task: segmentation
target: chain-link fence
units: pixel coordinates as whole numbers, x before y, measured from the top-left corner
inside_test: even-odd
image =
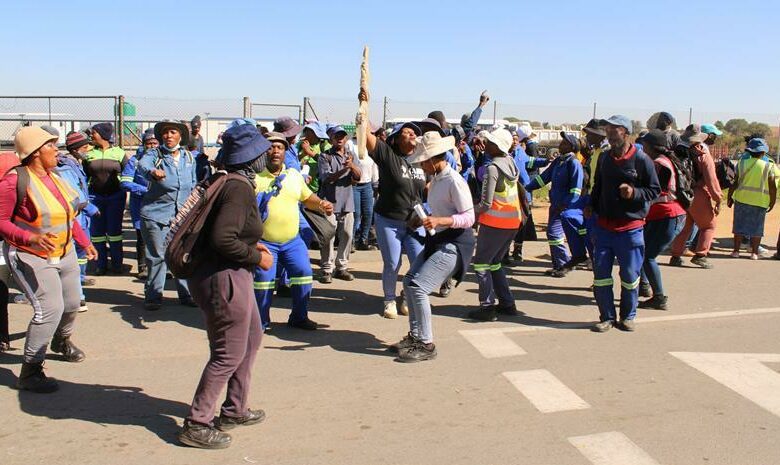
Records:
[[[97,122],[112,121],[118,129],[117,142],[127,147],[138,145],[142,132],[164,118],[189,122],[195,114],[202,118],[202,134],[207,145],[215,145],[231,120],[241,117],[252,117],[267,126],[278,117],[289,116],[302,122],[316,120],[334,124],[352,126],[358,107],[357,98],[303,97],[299,102],[272,102],[244,97],[217,99],[183,99],[130,96],[0,96],[0,145],[12,145],[13,136],[21,126],[49,124],[60,130],[62,142],[68,131],[84,129]],[[724,135],[714,149],[719,154],[732,154],[742,148],[745,135],[757,133],[766,137],[774,154],[778,148],[780,114],[748,113],[701,110],[685,107],[654,109],[625,106],[608,106],[595,103],[568,106],[538,105],[506,103],[494,97],[483,109],[479,124],[482,129],[502,124],[510,128],[520,127],[534,131],[541,143],[548,145],[557,145],[560,130],[577,131],[592,117],[605,118],[614,114],[626,115],[635,122],[635,134],[647,126],[649,118],[660,110],[669,112],[676,120],[676,126],[680,131],[690,122],[715,124],[724,130]],[[369,118],[374,125],[388,127],[401,122],[423,119],[432,110],[442,111],[450,124],[460,124],[462,116],[470,114],[477,107],[477,100],[458,102],[412,101],[372,95],[369,107]]]

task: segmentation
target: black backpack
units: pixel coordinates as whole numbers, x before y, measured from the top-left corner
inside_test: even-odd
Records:
[[[206,234],[202,234],[204,227],[208,220],[214,204],[226,182],[230,179],[237,179],[249,184],[249,180],[243,175],[219,171],[197,185],[196,185],[189,197],[172,222],[165,240],[165,261],[170,271],[176,278],[183,279],[192,277],[198,266],[204,259],[203,253],[206,249],[203,242],[206,238]]]
[[[673,163],[675,170],[675,179],[676,189],[675,193],[676,200],[680,203],[683,208],[687,210],[690,206],[693,200],[694,194],[694,186],[693,161],[689,158],[681,160],[674,154],[669,153],[665,156]]]
[[[721,189],[728,189],[733,186],[736,176],[736,169],[733,162],[729,159],[723,158],[716,165],[716,176],[720,185]]]

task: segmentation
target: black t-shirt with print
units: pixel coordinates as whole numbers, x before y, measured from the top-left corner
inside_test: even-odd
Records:
[[[379,177],[379,193],[374,211],[387,218],[397,220],[407,220],[415,204],[421,203],[425,186],[425,175],[422,169],[410,165],[403,156],[398,154],[383,141],[378,140],[374,151],[369,154],[377,165]]]

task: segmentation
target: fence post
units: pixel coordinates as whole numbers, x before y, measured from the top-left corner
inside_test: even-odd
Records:
[[[117,131],[118,145],[120,148],[124,148],[124,108],[125,98],[123,95],[119,95],[118,102],[118,126]]]
[[[303,97],[302,119],[301,123],[308,120],[308,116],[309,98],[307,97]]]
[[[243,117],[246,118],[251,118],[252,114],[250,98],[248,97],[243,97]]]
[[[51,97],[48,97],[48,115],[49,125],[53,124],[52,123],[51,106]]]
[[[388,102],[388,98],[385,96],[383,99],[383,113],[382,124],[382,128],[386,128],[387,114]]]

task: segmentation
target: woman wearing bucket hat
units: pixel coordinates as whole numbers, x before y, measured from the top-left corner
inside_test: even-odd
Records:
[[[413,215],[414,206],[421,203],[426,183],[426,177],[423,170],[410,164],[408,158],[414,150],[418,137],[422,134],[420,129],[415,123],[405,123],[395,126],[385,142],[367,131],[366,142],[369,155],[377,165],[379,181],[378,190],[379,194],[374,206],[377,240],[383,261],[382,282],[384,298],[383,316],[387,318],[397,318],[399,313],[406,316],[409,312],[403,299],[400,308],[396,304],[396,293],[398,274],[401,264],[402,252],[406,254],[411,265],[422,251],[423,247],[424,230],[420,227],[412,228],[406,223]],[[357,98],[362,101],[368,101],[368,94],[362,90]]]
[[[259,242],[263,234],[263,227],[255,197],[255,174],[252,163],[265,153],[271,145],[258,131],[254,125],[245,124],[232,127],[225,131],[219,157],[229,177],[218,194],[202,235],[208,238],[203,256],[207,257],[197,268],[187,282],[193,297],[205,315],[211,356],[203,372],[183,427],[177,436],[182,443],[198,448],[219,449],[228,447],[233,439],[224,432],[236,427],[252,425],[264,421],[265,413],[261,410],[249,410],[248,405],[252,367],[262,340],[262,332],[259,313],[254,293],[253,272],[256,265],[269,270],[273,260],[267,248]],[[218,398],[227,385],[227,396],[221,407],[220,415],[215,418],[214,414]]]
[[[522,223],[520,195],[525,196],[525,191],[518,183],[518,170],[509,154],[514,140],[507,129],[497,129],[491,132],[481,131],[478,136],[485,141],[485,151],[490,159],[485,171],[480,201],[476,209],[479,216],[479,233],[473,265],[479,285],[479,302],[480,308],[469,313],[470,318],[486,321],[495,321],[497,312],[514,316],[517,312],[502,263]]]
[[[57,165],[56,138],[39,127],[24,127],[15,136],[16,151],[23,165],[12,170],[0,180],[0,232],[5,242],[3,251],[15,279],[33,306],[33,316],[27,331],[22,369],[17,384],[17,388],[37,392],[52,392],[58,388],[57,381],[44,375],[43,366],[47,345],[51,340],[51,350],[64,354],[66,361],[79,362],[86,357],[71,341],[80,302],[80,275],[76,253],[72,244],[74,240],[84,248],[88,259],[93,260],[98,254],[75,218],[80,208],[78,193],[52,171]]]
[[[409,319],[410,330],[407,336],[390,348],[398,352],[397,362],[416,362],[434,359],[437,353],[433,340],[430,299],[429,295],[451,277],[458,283],[462,280],[474,250],[474,239],[472,227],[474,220],[474,208],[468,186],[458,172],[450,167],[446,160],[446,153],[455,147],[454,136],[443,137],[437,132],[427,132],[408,159],[409,163],[421,165],[424,172],[432,178],[428,191],[428,203],[431,215],[424,214],[421,203],[416,205],[416,214],[429,234],[426,239],[424,251],[413,261],[403,280],[406,301],[410,310]]]
[[[114,147],[114,127],[112,123],[105,122],[96,124],[91,129],[91,137],[95,146],[85,157],[84,169],[89,179],[89,191],[93,198],[93,202],[101,213],[94,217],[90,226],[92,241],[95,245],[99,254],[95,274],[104,275],[109,268],[109,253],[111,258],[110,271],[116,274],[123,273],[122,223],[125,206],[126,196],[120,185],[121,172],[125,162],[125,154],[121,147]]]
[[[714,238],[716,225],[722,199],[722,193],[715,170],[715,163],[705,142],[709,135],[702,132],[698,124],[691,124],[685,130],[682,136],[682,144],[688,152],[694,167],[694,198],[687,212],[685,226],[672,243],[670,265],[675,266],[682,266],[681,256],[684,252],[686,240],[690,237],[694,224],[699,228],[698,238],[691,263],[705,269],[712,268],[712,264],[708,261],[707,256]]]
[[[175,121],[163,121],[156,124],[154,128],[155,137],[160,143],[158,147],[150,149],[138,162],[137,169],[139,174],[148,181],[148,190],[143,197],[140,211],[141,223],[141,230],[145,245],[145,252],[148,274],[145,286],[145,309],[150,310],[157,310],[161,307],[167,269],[164,259],[165,251],[164,243],[171,221],[183,206],[197,182],[196,163],[192,154],[184,148],[189,140],[189,131],[185,124]],[[182,305],[195,306],[191,298],[185,280],[176,279],[178,298]]]
[[[739,257],[742,240],[746,237],[750,238],[751,253],[750,258],[756,261],[759,257],[759,247],[763,234],[766,214],[774,208],[777,195],[777,182],[775,165],[767,155],[769,149],[764,139],[754,138],[748,142],[746,152],[741,158],[738,164],[734,183],[728,194],[728,207],[734,207],[733,229],[734,239],[734,246],[731,255],[734,259]]]

